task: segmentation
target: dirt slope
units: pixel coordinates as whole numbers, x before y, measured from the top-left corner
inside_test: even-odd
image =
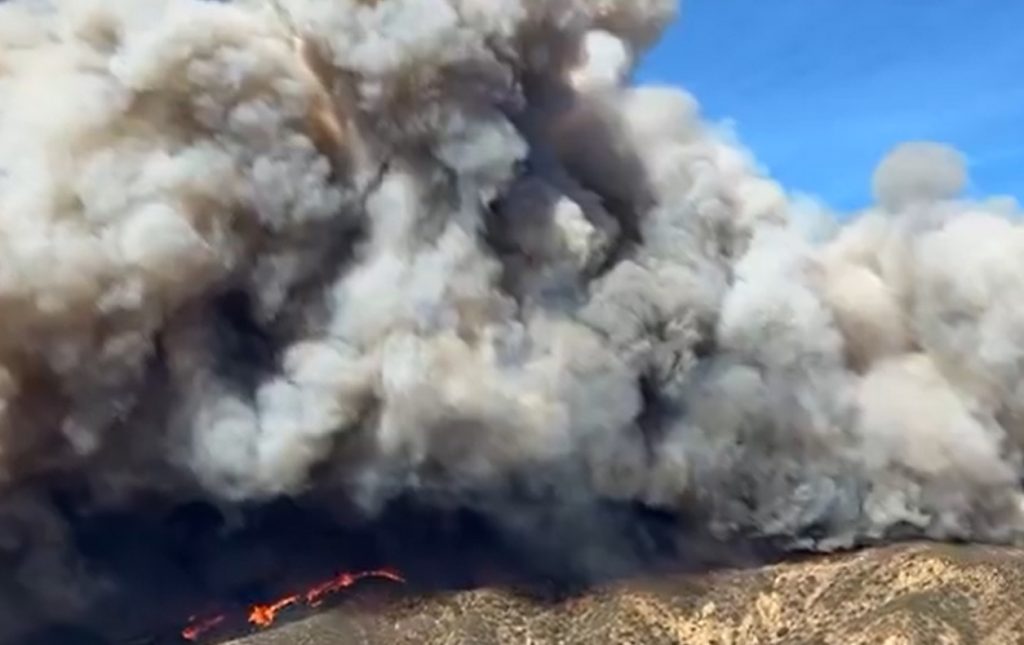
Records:
[[[341,607],[235,641],[231,645],[466,644],[480,645],[514,643],[546,644],[635,643],[739,644],[768,643],[927,643],[1002,644],[1024,642],[1024,551],[992,547],[913,544],[876,549],[843,556],[804,560],[757,569],[629,583],[596,591],[584,597],[556,604],[542,604],[499,591],[485,589],[379,606],[356,600]]]

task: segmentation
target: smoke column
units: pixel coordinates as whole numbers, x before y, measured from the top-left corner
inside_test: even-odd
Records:
[[[546,526],[551,517],[517,513],[523,506],[570,514],[606,499],[696,516],[714,536],[773,536],[792,548],[830,550],[899,534],[1016,543],[1024,534],[1020,476],[1024,420],[1024,232],[1013,200],[965,201],[966,164],[957,152],[935,143],[907,143],[881,162],[872,181],[878,204],[843,226],[819,203],[787,195],[727,133],[703,121],[696,100],[677,88],[632,86],[630,70],[677,10],[672,0],[305,0],[210,2],[197,0],[13,0],[0,5],[0,467],[6,518],[32,516],[14,493],[53,473],[79,473],[111,504],[148,490],[231,503],[311,494],[371,516],[399,494],[440,506],[489,508],[517,531]]]

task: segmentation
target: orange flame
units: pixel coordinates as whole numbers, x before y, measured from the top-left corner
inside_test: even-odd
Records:
[[[190,617],[190,624],[182,630],[181,634],[184,639],[191,641],[196,641],[205,633],[214,628],[225,620],[225,616],[223,614],[199,620],[194,616]]]
[[[311,587],[305,592],[285,596],[271,603],[254,605],[249,609],[248,622],[261,628],[267,628],[274,623],[279,612],[288,607],[301,603],[314,607],[321,605],[328,595],[345,589],[366,578],[376,578],[390,580],[396,582],[406,582],[398,572],[388,569],[351,573],[345,572]],[[206,619],[198,620],[195,616],[190,617],[189,624],[181,633],[182,637],[190,641],[196,641],[204,634],[217,626],[227,618],[223,615],[217,615]]]
[[[272,603],[254,605],[250,610],[248,618],[249,622],[260,627],[268,627],[274,622],[278,613],[282,610],[301,601],[310,606],[319,606],[327,595],[345,589],[366,578],[379,578],[391,580],[397,582],[404,582],[404,578],[394,571],[385,569],[353,573],[342,573],[331,579],[313,586],[303,594],[295,594],[284,597]]]
[[[275,620],[278,613],[283,609],[298,602],[300,597],[297,595],[292,595],[278,600],[269,604],[258,604],[251,607],[248,617],[248,621],[253,624],[264,628],[270,626]]]
[[[342,573],[333,579],[315,586],[306,592],[305,597],[306,603],[314,607],[319,606],[326,595],[340,591],[351,586],[364,578],[373,578],[384,579],[404,584],[405,579],[395,571],[388,569],[380,569],[371,571],[355,573]]]

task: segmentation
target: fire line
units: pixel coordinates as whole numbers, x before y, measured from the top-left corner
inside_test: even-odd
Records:
[[[272,625],[280,612],[288,607],[301,603],[313,607],[321,605],[327,596],[345,589],[364,579],[371,578],[385,579],[397,582],[406,582],[398,572],[388,569],[381,569],[356,573],[344,572],[328,580],[313,585],[306,591],[282,597],[270,603],[251,605],[247,616],[248,622],[260,628],[266,628]],[[222,623],[227,618],[223,614],[199,620],[192,616],[189,624],[181,633],[182,637],[190,641],[196,641],[205,634]]]

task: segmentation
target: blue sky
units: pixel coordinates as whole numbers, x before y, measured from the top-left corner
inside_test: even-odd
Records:
[[[683,85],[698,98],[708,118],[733,120],[741,138],[768,170],[788,188],[819,195],[836,208],[850,210],[870,202],[870,175],[878,159],[896,143],[910,139],[928,139],[952,143],[968,156],[973,194],[1009,194],[1024,197],[1024,0],[684,0],[681,18],[668,32],[661,44],[643,60],[637,80]]]

